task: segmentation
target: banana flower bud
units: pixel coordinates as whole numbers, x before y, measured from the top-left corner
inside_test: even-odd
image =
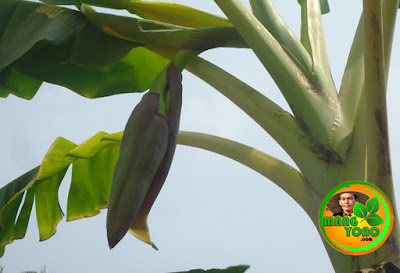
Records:
[[[114,172],[108,205],[107,222],[107,235],[110,248],[112,248],[124,237],[128,230],[139,239],[151,245],[157,249],[151,240],[147,224],[147,216],[166,179],[175,151],[179,129],[179,124],[182,100],[181,74],[174,65],[170,64],[165,71],[167,80],[162,93],[165,102],[161,101],[161,96],[157,93],[151,91],[144,95],[142,99],[133,111],[126,125],[121,143],[119,157]],[[167,117],[158,112],[161,103],[166,103]]]

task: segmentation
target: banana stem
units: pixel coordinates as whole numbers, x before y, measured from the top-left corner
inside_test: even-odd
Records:
[[[374,0],[363,0],[364,7],[363,11],[364,15],[364,45],[365,51],[369,54],[364,54],[365,70],[365,109],[363,117],[367,122],[366,131],[364,132],[367,137],[366,148],[368,157],[366,161],[368,173],[367,177],[369,181],[381,181],[382,176],[389,172],[390,166],[387,119],[386,100],[386,78],[384,49],[383,32],[382,5],[382,1]]]
[[[320,192],[325,193],[329,191],[331,187],[328,183],[318,183],[322,180],[326,180],[323,171],[317,173],[316,170],[322,170],[326,169],[327,165],[341,163],[341,158],[327,145],[307,131],[304,125],[287,112],[259,92],[221,68],[199,57],[197,57],[185,67],[187,70],[209,84],[235,104],[246,113],[264,129],[269,134],[278,142],[294,161],[302,172],[311,182],[316,181],[315,188]],[[152,51],[166,58],[171,59],[175,56],[175,52],[157,47],[147,47]]]
[[[329,96],[325,89],[321,88],[315,84],[315,80],[312,74],[308,73],[300,64],[295,62],[272,35],[244,5],[240,0],[214,0],[237,29],[240,34],[257,56],[276,83],[290,106],[295,116],[305,124],[313,134],[328,142],[336,111],[336,100]]]
[[[287,193],[305,210],[313,221],[317,221],[318,210],[320,201],[322,197],[316,191],[310,183],[303,177],[301,173],[285,163],[275,158],[256,149],[231,140],[215,136],[200,133],[179,131],[178,144],[186,145],[203,149],[214,152],[239,162],[257,172],[273,182]]]
[[[164,114],[162,115],[168,116],[169,100],[167,92],[168,86],[168,81],[166,72],[172,61],[174,66],[181,72],[197,55],[201,53],[200,51],[186,50],[178,50],[174,56],[170,56],[172,60],[166,67],[157,77],[154,81],[150,89],[151,93],[152,92],[158,93],[160,97],[158,112]]]
[[[321,181],[320,173],[315,171],[326,169],[327,164],[334,164],[342,161],[330,147],[326,146],[317,138],[305,131],[303,125],[292,116],[266,97],[246,84],[217,66],[209,62],[198,57],[191,62],[186,68],[189,71],[212,86],[234,103],[245,112],[279,143],[279,144],[289,155],[294,161],[304,175],[311,181]],[[326,192],[330,189],[328,184],[320,183],[313,185],[322,192]]]
[[[201,51],[196,51],[192,50],[182,49],[183,50],[179,50],[173,58],[172,62],[174,63],[175,67],[182,72],[182,71],[195,57],[201,53]]]
[[[299,40],[283,19],[273,4],[271,0],[249,0],[254,14],[257,18],[264,26],[275,38],[283,47],[289,51],[298,62],[310,73],[312,72],[312,62],[311,57]]]
[[[328,57],[325,42],[325,37],[323,31],[321,13],[320,0],[303,0],[301,3],[301,41],[311,56],[312,60],[312,72],[317,82],[318,88],[325,91],[327,96],[335,103],[337,103],[338,95],[332,79]]]
[[[357,107],[360,103],[360,99],[364,84],[364,17],[361,15],[354,38],[342,80],[339,99],[338,109],[332,131],[330,142],[337,152],[343,156],[347,152],[352,135],[353,130],[357,113]]]
[[[385,73],[386,78],[385,81],[387,85],[389,71],[391,51],[392,47],[394,32],[396,19],[398,11],[399,4],[400,0],[383,0],[382,7],[383,29],[384,48],[385,60],[385,67],[386,75]]]

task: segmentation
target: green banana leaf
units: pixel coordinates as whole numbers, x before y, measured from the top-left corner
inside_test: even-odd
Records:
[[[36,167],[8,184],[0,189],[0,230],[1,234],[0,238],[1,246],[11,242],[15,239],[19,239],[24,237],[26,232],[28,222],[32,206],[33,198],[33,191],[31,190],[25,191],[31,187],[36,177],[40,167]],[[25,193],[24,203],[17,219],[17,212],[22,201],[22,198]]]
[[[232,26],[196,29],[190,29],[152,21],[96,13],[84,10],[86,17],[81,12],[51,5],[15,0],[5,0],[0,3],[0,97],[6,97],[11,93],[25,99],[32,99],[43,81],[66,87],[85,97],[94,98],[123,93],[142,92],[148,89],[158,74],[169,61],[142,46],[172,49],[187,49],[204,50],[215,47],[223,46],[246,47],[246,45]]]
[[[248,47],[247,45],[233,26],[198,28],[197,29],[178,27],[174,25],[141,19],[118,16],[93,12],[89,9],[87,10],[83,7],[81,10],[90,21],[100,29],[109,34],[129,41],[159,47],[178,49],[189,49],[197,51],[203,51],[211,48],[220,47],[240,47],[238,48]]]
[[[244,273],[250,267],[246,265],[238,265],[240,266],[235,266],[229,267],[225,269],[215,269],[205,270],[199,269],[182,272],[174,272],[177,273]]]
[[[100,132],[79,146],[61,137],[56,139],[43,160],[42,164],[21,176],[0,189],[0,244],[1,248],[17,239],[24,238],[34,200],[36,208],[36,214],[41,241],[48,239],[56,232],[56,228],[63,216],[58,197],[58,190],[68,168],[72,163],[72,176],[67,207],[67,221],[93,216],[99,213],[101,208],[106,208],[114,169],[119,155],[119,140],[102,140],[106,138],[110,139],[115,137],[104,132]]]
[[[119,148],[123,132],[111,134],[100,132],[79,145],[73,143],[61,137],[57,138],[50,147],[40,166],[29,171],[0,189],[0,254],[4,253],[5,246],[15,240],[24,238],[34,203],[36,208],[36,216],[38,225],[40,241],[46,240],[56,233],[57,226],[62,219],[64,214],[59,203],[58,194],[59,188],[70,165],[72,165],[72,175],[66,210],[66,220],[70,221],[97,215],[103,209],[107,207],[114,170],[119,156]],[[229,272],[245,272],[243,271],[225,271]]]
[[[2,89],[0,89],[0,98],[4,98],[8,97],[9,93]]]
[[[130,92],[141,92],[147,89],[161,70],[166,66],[167,60],[144,48],[138,48],[139,44],[127,41],[110,36],[97,29],[80,12],[54,6],[17,0],[2,0],[0,6],[0,88],[3,92],[12,93],[23,98],[30,99],[35,95],[42,81],[65,86],[83,96],[91,98]]]
[[[162,2],[138,1],[131,1],[123,0],[125,1],[107,0],[40,0],[43,2],[51,4],[64,5],[77,5],[84,4],[109,8],[120,9],[125,9],[132,13],[144,18],[177,25],[194,28],[199,28],[219,26],[227,26],[231,25],[229,21],[223,18],[179,4]]]
[[[31,99],[40,87],[43,81],[27,77],[20,74],[16,72],[11,71],[10,68],[4,68],[3,71],[0,71],[0,97],[7,97],[11,93],[23,98],[27,99]]]

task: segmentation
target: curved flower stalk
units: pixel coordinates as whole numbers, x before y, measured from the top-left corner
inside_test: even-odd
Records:
[[[322,199],[322,197],[313,186],[304,177],[300,172],[283,162],[254,148],[245,145],[231,140],[202,133],[180,131],[178,139],[178,144],[190,146],[214,152],[234,160],[254,170],[273,182],[293,198],[306,212],[317,226],[318,220],[317,218],[319,205]]]

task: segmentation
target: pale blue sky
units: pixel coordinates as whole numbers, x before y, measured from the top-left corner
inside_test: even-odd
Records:
[[[59,224],[57,233],[49,240],[39,243],[36,220],[32,216],[26,238],[7,246],[5,254],[0,263],[5,266],[5,273],[39,270],[44,264],[50,273],[85,272],[107,273],[114,272],[163,273],[200,268],[224,268],[232,265],[247,264],[251,266],[249,273],[284,271],[289,272],[332,273],[333,269],[317,231],[303,210],[282,190],[260,175],[233,161],[206,151],[178,145],[174,161],[167,181],[149,217],[149,225],[153,240],[160,249],[156,251],[128,234],[112,251],[108,249],[105,226],[106,210],[95,217],[66,223],[65,219]],[[122,130],[130,113],[142,95],[138,94],[128,94],[92,100],[83,98],[68,90],[45,84],[31,102],[11,96],[6,99],[0,99],[0,120],[3,130],[0,136],[0,186],[5,184],[39,164],[53,141],[60,136],[79,144],[99,131],[114,132]],[[188,73],[183,72],[184,96],[181,123],[181,130],[203,132],[233,139],[261,150],[291,164],[291,160],[274,141],[238,108],[209,86]],[[331,13],[323,17],[329,56],[335,85],[339,86],[354,32],[361,10],[361,1],[331,1]],[[283,107],[288,108],[278,89],[250,50],[217,49],[205,53],[201,56],[214,62],[253,86]],[[400,193],[400,143],[399,110],[400,62],[400,24],[397,20],[388,91],[388,103],[392,164],[396,192]],[[300,22],[300,9],[296,0],[288,1],[275,1],[278,9],[295,32],[299,34]],[[221,14],[213,1],[179,0],[184,4]],[[60,189],[60,202],[65,213],[70,176],[69,171]]]

